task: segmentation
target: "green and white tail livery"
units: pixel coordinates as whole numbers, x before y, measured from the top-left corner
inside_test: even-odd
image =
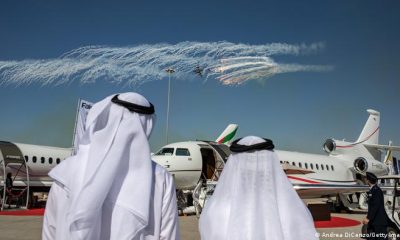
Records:
[[[238,126],[237,124],[229,124],[225,130],[222,133],[216,140],[217,143],[225,144],[229,145],[232,141],[237,132]]]

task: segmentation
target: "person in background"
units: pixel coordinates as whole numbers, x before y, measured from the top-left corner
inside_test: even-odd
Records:
[[[384,198],[383,193],[379,186],[376,185],[378,180],[377,176],[370,172],[367,172],[366,175],[367,182],[371,189],[367,192],[368,196],[368,212],[367,217],[363,220],[363,224],[367,225],[367,231],[368,239],[387,239],[387,228],[389,223],[388,221],[388,217],[385,210],[384,203]]]
[[[7,172],[6,181],[6,194],[7,198],[8,208],[11,208],[11,198],[13,194],[12,189],[13,191],[13,183],[12,174],[10,171],[8,174]]]
[[[6,182],[6,188],[7,192],[11,192],[13,187],[13,182],[12,175],[9,171],[9,173],[7,173]]]

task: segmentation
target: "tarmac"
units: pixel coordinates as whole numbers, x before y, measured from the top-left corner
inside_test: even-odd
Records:
[[[43,217],[41,216],[0,216],[0,240],[37,240],[41,239],[41,233]],[[356,234],[360,234],[361,229],[361,225],[353,227],[339,228],[321,228],[317,229],[320,235],[320,240],[338,240],[347,239],[351,240],[362,239]],[[182,216],[178,218],[180,222],[181,240],[200,240],[200,236],[198,230],[198,219],[194,216]],[[365,213],[358,213],[356,214],[332,214],[332,216],[337,216],[361,221],[365,217]]]

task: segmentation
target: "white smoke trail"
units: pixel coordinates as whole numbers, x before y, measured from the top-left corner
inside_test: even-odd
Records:
[[[331,66],[308,65],[292,64],[279,64],[275,62],[269,57],[238,57],[236,58],[222,59],[220,64],[215,67],[213,75],[218,74],[220,75],[217,78],[222,84],[227,85],[239,85],[253,79],[268,78],[276,74],[283,73],[305,71],[319,72],[332,70]]]
[[[200,75],[205,75],[207,79],[216,75],[221,75],[216,78],[224,84],[240,84],[254,78],[266,77],[283,72],[308,71],[320,71],[325,66],[305,66],[297,64],[287,65],[281,65],[273,61],[271,56],[278,55],[301,55],[315,53],[324,48],[324,43],[314,43],[309,45],[277,43],[260,45],[236,44],[228,42],[182,42],[175,44],[165,44],[143,45],[128,47],[91,46],[79,48],[66,53],[59,58],[38,60],[6,61],[0,61],[0,84],[14,84],[19,85],[26,84],[57,85],[77,81],[83,84],[96,82],[98,80],[106,80],[112,83],[136,86],[150,81],[162,79],[167,76],[164,70],[169,67],[175,69],[174,78],[187,79],[193,78],[193,70],[198,66],[204,66]],[[251,69],[272,64],[276,70],[268,72],[265,68]]]

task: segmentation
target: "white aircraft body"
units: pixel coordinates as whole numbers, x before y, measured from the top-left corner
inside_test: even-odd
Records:
[[[29,184],[31,188],[47,189],[52,185],[52,181],[48,175],[49,171],[63,160],[71,155],[72,149],[66,148],[61,148],[46,146],[35,145],[16,143],[0,141],[0,160],[11,159],[24,160],[28,168],[29,180]],[[14,177],[16,177],[13,185],[17,187],[22,187],[27,186],[26,169],[17,165],[9,164],[6,168],[5,173],[11,172]]]
[[[48,175],[50,170],[66,158],[72,155],[73,148],[60,148],[56,147],[26,144],[0,141],[0,162],[9,159],[24,160],[28,169],[27,170],[19,164],[8,164],[4,172],[6,173],[11,172],[14,178],[14,186],[19,187],[26,187],[28,184],[27,177],[27,171],[29,175],[29,185],[31,189],[42,191],[48,190],[52,183],[52,179]],[[172,169],[167,167],[168,161],[162,165],[175,174],[175,179],[177,183],[177,188],[182,187],[184,189],[188,188],[199,181],[202,168],[202,162],[197,160],[203,158],[194,152],[190,159],[195,159],[197,166],[189,166],[184,160],[181,165],[174,164]],[[232,140],[237,130],[238,126],[234,124],[230,124],[218,138],[217,140],[221,144],[201,142],[204,145],[208,145],[210,151],[212,151],[213,147],[218,148],[218,151],[224,151],[228,152],[224,155],[224,159],[226,159],[229,153],[229,148],[222,143],[227,143]],[[173,156],[175,162],[180,160],[181,156]],[[157,155],[153,157],[157,160]],[[179,169],[189,169],[182,171]],[[1,176],[3,170],[0,173]]]
[[[365,186],[360,186],[357,182],[366,171],[372,172],[379,176],[386,175],[389,168],[380,160],[381,150],[390,150],[399,151],[400,147],[378,145],[380,113],[373,110],[368,110],[370,115],[358,140],[353,143],[331,139],[325,141],[324,148],[328,155],[312,154],[275,150],[282,164],[286,163],[309,172],[305,174],[288,174],[288,178],[292,181],[294,187],[302,197],[313,197],[330,196],[343,193],[361,190],[365,190]],[[153,156],[153,160],[162,165],[174,175],[177,189],[186,190],[193,190],[201,179],[207,180],[216,177],[215,172],[220,172],[230,153],[229,149],[224,143],[231,141],[237,130],[237,125],[230,125],[215,142],[205,141],[191,141],[175,143],[164,146]],[[47,173],[61,161],[71,155],[72,149],[68,148],[61,148],[6,142],[0,142],[0,160],[8,159],[24,159],[28,168],[30,183],[30,188],[49,188],[52,182]],[[27,181],[23,177],[24,169],[10,165],[5,172],[11,171],[14,175],[23,176],[15,178],[14,186],[27,186]]]
[[[222,171],[223,164],[227,159],[230,153],[230,151],[227,145],[232,141],[237,131],[238,127],[236,124],[229,124],[228,126],[214,142],[210,141],[192,141],[173,143],[165,146],[152,156],[153,160],[163,166],[174,176],[176,188],[182,190],[190,190],[194,188],[201,178],[206,179],[211,179],[216,168],[220,168]]]
[[[355,142],[349,142],[332,139],[328,139],[323,146],[327,155],[305,153],[275,150],[282,164],[291,166],[298,169],[303,170],[306,174],[287,174],[293,185],[301,197],[306,198],[334,196],[340,193],[348,193],[360,191],[364,191],[368,189],[364,184],[360,185],[361,177],[368,171],[380,176],[388,174],[389,169],[381,160],[381,150],[390,150],[399,151],[400,147],[382,145],[378,145],[380,113],[373,110],[367,110],[370,115],[357,141]],[[194,189],[197,185],[200,179],[212,179],[212,170],[219,169],[221,172],[223,167],[214,165],[220,160],[226,161],[227,157],[230,153],[228,147],[221,144],[203,141],[188,141],[169,144],[161,148],[153,157],[154,160],[169,170],[175,177],[175,181],[178,189]]]

